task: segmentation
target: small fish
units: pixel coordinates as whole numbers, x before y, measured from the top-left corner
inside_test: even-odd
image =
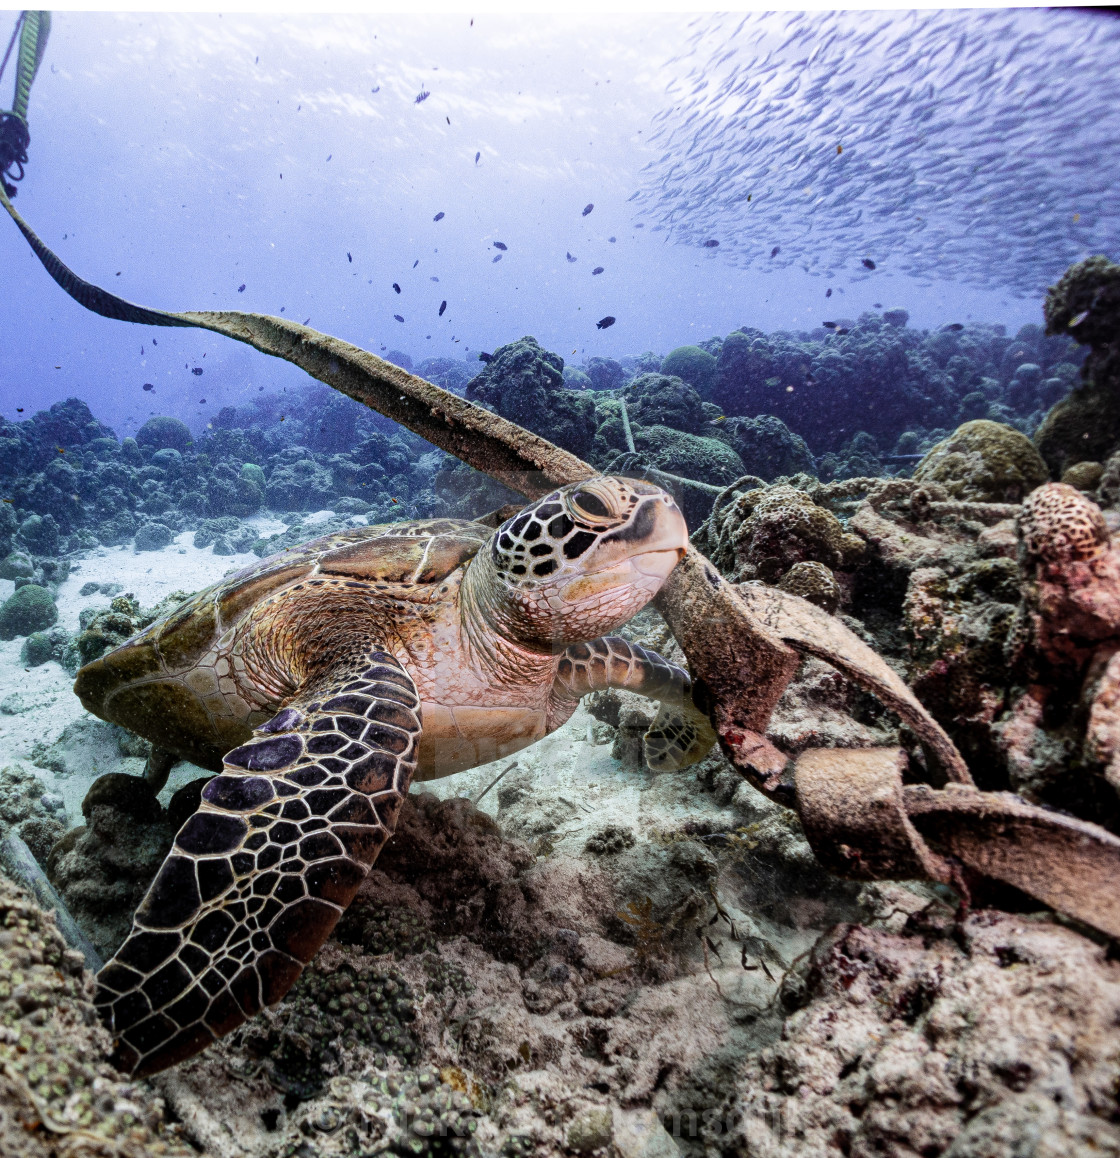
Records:
[[[1078,326],[1084,322],[1089,315],[1090,311],[1085,309],[1068,322],[1068,328],[1073,328]]]
[[[245,291],[246,287],[246,283],[242,283],[238,288],[237,292],[241,293]]]
[[[874,270],[877,268],[876,264],[872,259],[868,258],[864,258],[861,263],[864,267],[870,270]]]
[[[380,90],[380,85],[376,85],[370,88],[371,94],[377,94]]]
[[[771,259],[775,257],[780,251],[780,246],[776,245],[772,248],[770,255]]]
[[[15,501],[9,498],[4,498],[3,501],[4,503],[13,504],[14,502]]]
[[[964,329],[964,325],[960,323],[951,323],[942,327],[943,331],[948,332],[959,332]]]
[[[443,300],[439,308],[438,312],[438,316],[442,317],[447,307],[447,301]]]
[[[566,258],[569,263],[574,263],[578,261],[578,259],[566,251]]]
[[[837,145],[836,150],[838,155],[842,154],[843,150],[843,149],[842,145]]]
[[[279,421],[283,423],[286,419],[286,415],[281,415]]]
[[[203,373],[203,368],[199,367],[195,367],[192,369],[192,373],[196,376],[201,376]]]
[[[444,211],[440,211],[434,216],[433,221],[437,222],[443,219],[445,215]]]
[[[714,423],[721,423],[727,420],[725,415],[722,415],[713,420]]]
[[[392,283],[392,287],[398,295],[402,292],[400,287],[397,282]]]
[[[508,249],[508,246],[504,243],[500,241],[493,242],[493,247],[500,250],[504,252]]]
[[[328,163],[332,158],[333,154],[330,155],[329,154],[326,160]]]
[[[310,315],[305,321],[302,325],[308,325],[310,321]]]
[[[446,123],[450,126],[450,120],[449,116],[445,116]]]
[[[583,209],[581,215],[585,217],[593,211],[594,207],[594,203],[588,203]]]
[[[150,392],[154,391],[154,385],[150,383],[145,383],[142,388],[146,392]]]
[[[205,404],[207,400],[204,398],[199,399],[199,404]]]
[[[491,362],[493,359],[493,354],[486,352],[479,352],[478,356],[478,360],[487,363]]]
[[[399,499],[395,498],[396,497],[391,497],[391,502],[395,504],[399,504]]]
[[[413,264],[412,268],[414,269],[418,266],[419,262],[419,259],[416,259]]]
[[[608,242],[610,243],[614,243],[617,241],[616,237],[612,236],[608,238]]]
[[[430,96],[430,92],[426,90],[422,90],[417,96],[413,102],[418,105],[424,101]]]
[[[833,321],[824,321],[821,323],[824,328],[831,330],[836,330],[838,324]]]
[[[479,162],[481,154],[480,152],[476,152],[474,163],[477,165]]]
[[[56,448],[59,454],[64,454],[66,453],[65,449],[61,447]]]
[[[597,328],[601,330],[609,328],[615,324],[616,318],[608,315],[600,320],[596,324]]]
[[[702,243],[704,248],[715,248],[719,246],[720,242],[716,239],[707,239]]]
[[[873,308],[877,309],[881,309],[882,307],[882,303],[873,303]]]
[[[153,338],[152,341],[153,346],[159,345],[157,339]]]
[[[24,412],[24,408],[20,407],[21,408],[17,408],[17,413],[22,413]]]
[[[826,299],[831,297],[833,292],[831,288],[826,289]]]
[[[406,320],[402,316],[398,314],[393,314],[394,318],[399,322],[402,323]]]
[[[492,263],[495,263],[501,261],[503,256],[502,254],[497,254],[492,258]]]
[[[352,263],[352,256],[349,250],[347,253],[348,263]]]
[[[592,271],[592,276],[598,275],[605,271],[603,266],[597,266]]]

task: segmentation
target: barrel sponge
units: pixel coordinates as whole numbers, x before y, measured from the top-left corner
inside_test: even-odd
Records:
[[[1109,541],[1108,527],[1100,508],[1073,486],[1063,483],[1050,483],[1034,491],[1027,499],[1019,519],[1019,529],[1023,548],[1027,556],[1049,563],[1083,562],[1097,557],[1107,548]]]
[[[57,609],[49,591],[34,584],[25,584],[15,590],[13,594],[0,608],[0,640],[8,641],[46,629],[55,623],[58,617]]]
[[[955,498],[966,501],[985,502],[1017,502],[1050,479],[1046,463],[1030,440],[1012,427],[988,420],[979,419],[964,423],[951,435],[931,448],[915,469],[914,479],[939,483]]]

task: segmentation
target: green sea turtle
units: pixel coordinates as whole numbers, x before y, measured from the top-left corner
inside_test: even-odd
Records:
[[[186,1059],[284,995],[331,931],[390,835],[411,779],[443,776],[519,750],[563,724],[586,692],[615,686],[647,694],[663,705],[646,738],[647,761],[655,768],[678,768],[701,758],[715,739],[707,720],[693,705],[688,673],[640,647],[606,634],[628,620],[654,596],[688,546],[685,521],[669,494],[650,484],[611,476],[561,487],[499,526],[445,519],[360,528],[333,534],[264,560],[190,599],[172,614],[80,671],[74,688],[88,710],[141,734],[163,749],[220,773],[205,786],[199,810],[185,824],[137,912],[130,936],[98,976],[97,1005],[118,1043],[119,1062],[139,1076]]]

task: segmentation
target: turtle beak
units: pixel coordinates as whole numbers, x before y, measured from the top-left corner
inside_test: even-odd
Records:
[[[669,496],[665,495],[646,502],[652,503],[652,525],[648,534],[648,544],[631,558],[634,569],[642,575],[664,581],[686,553],[688,545],[688,531],[684,518],[679,509]]]

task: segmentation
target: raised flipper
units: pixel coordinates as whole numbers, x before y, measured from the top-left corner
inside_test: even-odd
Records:
[[[609,636],[567,647],[558,665],[555,695],[564,701],[576,701],[589,692],[615,688],[629,690],[661,702],[658,714],[643,738],[644,756],[650,768],[660,771],[676,770],[696,763],[704,757],[716,741],[716,736],[706,716],[693,703],[691,678],[685,670],[670,663],[656,653],[619,637]]]
[[[154,1073],[195,1054],[286,993],[338,921],[392,831],[414,769],[421,728],[419,702],[413,681],[393,657],[377,649],[307,688],[245,744],[226,755],[223,772],[206,785],[200,809],[182,826],[168,857],[136,913],[132,933],[99,975],[95,1000],[103,1020],[118,1039],[117,1063],[137,1077]]]

